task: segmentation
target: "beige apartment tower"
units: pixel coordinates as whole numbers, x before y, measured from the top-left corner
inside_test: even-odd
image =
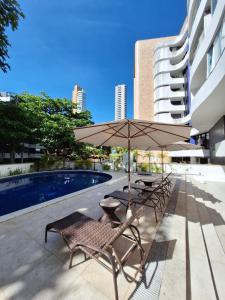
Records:
[[[155,46],[160,43],[169,40],[173,40],[175,37],[165,37],[167,38],[162,38],[141,40],[137,41],[135,45],[135,57],[134,80],[134,119],[140,119],[154,121],[154,56]]]
[[[86,94],[84,90],[84,89],[77,85],[75,85],[72,94],[72,103],[76,105],[76,109],[73,109],[73,112],[76,113],[76,112],[78,113],[82,112],[86,110]]]

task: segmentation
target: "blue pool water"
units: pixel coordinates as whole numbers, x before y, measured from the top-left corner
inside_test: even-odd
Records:
[[[111,179],[110,175],[103,173],[87,171],[53,171],[45,172],[16,176],[10,178],[0,179],[0,216],[44,202],[59,197],[102,183]]]

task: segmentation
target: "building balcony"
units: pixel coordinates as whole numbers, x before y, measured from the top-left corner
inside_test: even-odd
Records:
[[[154,101],[157,101],[163,99],[168,99],[168,98],[176,100],[177,99],[181,99],[185,98],[186,94],[187,93],[183,90],[174,91],[168,86],[164,86],[156,89],[154,93]]]
[[[192,126],[197,129],[200,133],[209,131],[213,126],[225,113],[224,97],[225,93],[225,49],[222,55],[211,73],[207,79],[200,88],[195,95],[192,100],[191,114]]]
[[[173,113],[179,113],[183,114],[183,113],[185,110],[185,105],[181,104],[182,105],[173,105],[171,100],[161,100],[163,101],[159,101],[155,103],[154,104],[154,112],[155,116],[156,114],[168,112]]]
[[[166,73],[171,73],[172,75],[182,71],[187,67],[188,61],[188,57],[189,59],[188,53],[187,53],[184,58],[181,62],[175,65],[172,65],[170,62],[170,60],[165,60],[157,62],[154,68],[154,77],[159,74]]]
[[[155,64],[159,61],[170,59],[170,63],[172,64],[176,64],[180,62],[184,57],[188,50],[188,40],[187,38],[184,44],[179,50],[171,51],[171,49],[170,47],[158,48],[154,55]]]
[[[180,124],[178,125],[187,124],[190,120],[190,115],[184,116],[182,114],[180,118],[175,118],[170,114],[172,113],[161,113],[159,114],[158,114],[154,116],[154,120],[157,122],[167,123],[174,124]]]
[[[197,0],[195,1],[194,1],[192,9],[191,14],[189,14],[188,24],[189,38],[190,36],[189,40],[192,41],[194,40],[200,28],[203,17],[207,7],[209,5],[210,1],[206,0]]]
[[[198,90],[204,83],[207,77],[207,54],[210,47],[214,42],[216,33],[218,32],[220,24],[225,21],[221,20],[225,17],[224,16],[225,0],[220,0],[217,5],[209,27],[202,41],[200,46],[197,51],[192,64],[191,68],[190,79],[190,83],[191,91],[195,94]],[[191,43],[190,46],[191,48]]]
[[[159,48],[170,47],[182,47],[182,46],[184,43],[187,37],[188,33],[187,28],[188,30],[188,25],[186,22],[185,27],[182,33],[175,38],[174,40],[170,41],[162,42],[158,44],[155,48],[155,53]]]
[[[171,77],[170,73],[164,73],[156,76],[154,80],[154,85],[155,89],[160,87],[163,86],[168,85],[172,88],[177,88],[184,87],[182,86],[186,83],[186,79],[183,77],[179,77],[175,78]]]

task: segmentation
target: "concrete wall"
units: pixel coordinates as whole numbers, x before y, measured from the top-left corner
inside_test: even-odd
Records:
[[[29,172],[30,168],[33,163],[25,163],[21,164],[12,164],[0,165],[0,177],[3,177],[8,176],[10,171],[16,171],[14,170],[19,169],[23,172],[21,173],[25,173]]]
[[[187,174],[194,175],[195,179],[202,182],[206,181],[225,182],[225,166],[219,165],[212,165],[192,164],[166,164],[165,167],[165,171],[167,172],[171,172],[179,174]]]
[[[209,141],[210,145],[210,159],[211,163],[216,164],[221,164],[225,165],[225,152],[223,153],[223,157],[221,156],[217,157],[217,150],[219,143],[225,140],[225,117],[223,116],[214,126],[209,132],[209,137],[210,137]],[[222,156],[222,152],[220,149],[221,154]]]
[[[155,46],[159,43],[168,40],[174,39],[174,37],[165,37],[167,38],[150,39],[137,41],[135,45],[135,54],[134,87],[134,118],[137,119],[147,120],[154,121],[154,70],[153,66],[154,62],[154,54]]]

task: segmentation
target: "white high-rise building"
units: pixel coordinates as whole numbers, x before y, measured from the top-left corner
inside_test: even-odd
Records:
[[[76,103],[76,109],[74,109],[74,114],[75,112],[79,113],[82,112],[86,110],[86,91],[85,93],[84,89],[77,85],[75,85],[74,88],[72,95],[72,101],[75,105]]]
[[[122,85],[116,85],[115,90],[115,120],[119,120],[124,119],[127,117],[127,98],[126,85],[124,84],[120,84]]]
[[[171,37],[166,41],[164,40],[157,43],[157,39],[138,41],[135,46],[135,90],[134,107],[135,117],[142,118],[147,115],[156,121],[177,124],[191,124],[193,128],[191,135],[192,142],[201,145],[205,151],[193,151],[193,162],[195,157],[200,162],[205,163],[208,161],[215,164],[225,164],[225,103],[224,99],[225,91],[225,0],[187,0],[187,17],[177,37]],[[200,152],[197,156],[194,152]],[[184,153],[180,156],[185,157]]]

